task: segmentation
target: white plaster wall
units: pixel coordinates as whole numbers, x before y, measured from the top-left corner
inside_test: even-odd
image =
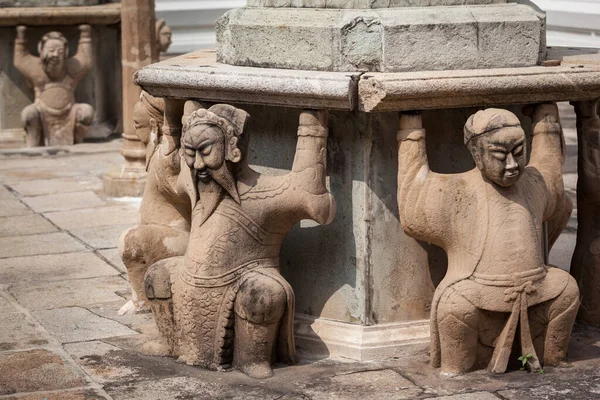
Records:
[[[246,4],[246,0],[155,0],[157,18],[164,18],[173,30],[173,43],[168,52],[174,54],[184,53],[200,49],[210,49],[215,47],[216,37],[214,27],[214,22],[229,9],[242,7]]]
[[[547,12],[547,21],[548,25],[547,40],[549,46],[586,47],[600,48],[600,0],[533,0],[534,3]]]

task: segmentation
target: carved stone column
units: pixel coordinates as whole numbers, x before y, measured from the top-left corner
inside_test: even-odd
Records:
[[[131,196],[141,196],[146,182],[145,160],[146,152],[144,144],[140,141],[135,132],[132,115],[134,106],[140,97],[141,89],[134,84],[134,74],[137,70],[158,60],[158,51],[156,44],[154,0],[125,0],[121,1],[122,9],[122,33],[123,109],[123,133],[124,143],[121,152],[125,159],[125,163],[117,169],[110,171],[104,178],[104,190],[107,195],[116,197]]]
[[[582,301],[578,317],[583,321],[593,325],[600,326],[600,292],[598,288],[600,284],[600,182],[598,178],[600,174],[600,119],[597,113],[597,100],[595,101],[574,102],[577,118],[578,146],[578,171],[577,204],[578,229],[576,246],[571,265],[571,273],[578,280]]]

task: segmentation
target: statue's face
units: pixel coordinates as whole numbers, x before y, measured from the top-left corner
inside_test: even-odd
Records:
[[[474,138],[471,142],[469,147],[477,166],[481,171],[489,180],[502,187],[509,187],[515,184],[519,180],[523,173],[525,166],[525,156],[526,152],[525,133],[521,128],[513,127],[508,127]]]
[[[55,39],[48,39],[42,48],[40,56],[43,61],[43,63],[45,70],[61,71],[64,69],[66,58],[65,45],[61,40]]]
[[[158,37],[159,45],[160,52],[166,52],[172,43],[172,31],[170,27],[166,25],[160,29]]]
[[[157,137],[152,135],[158,135],[158,125],[156,119],[149,117],[145,109],[144,105],[139,101],[134,107],[133,116],[133,126],[136,132],[136,134],[145,145],[146,145]]]
[[[225,146],[225,135],[220,129],[214,126],[206,125],[195,125],[184,134],[182,145],[185,150],[185,157],[187,165],[196,172],[196,177],[201,181],[206,183],[213,178],[214,173],[222,168],[225,162],[226,151]]]

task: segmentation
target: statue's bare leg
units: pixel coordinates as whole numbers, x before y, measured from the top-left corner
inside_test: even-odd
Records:
[[[74,104],[73,108],[72,113],[74,113],[75,122],[74,135],[74,143],[77,144],[82,143],[84,139],[86,133],[93,121],[94,117],[94,110],[92,106],[84,103]]]
[[[450,287],[445,291],[440,300],[437,311],[437,321],[440,337],[441,361],[441,373],[452,375],[465,373],[472,370],[477,361],[477,357],[479,326],[482,316],[480,310],[466,299],[457,291]]]
[[[172,356],[175,343],[175,328],[171,284],[171,277],[175,269],[178,268],[182,261],[182,257],[175,257],[159,261],[153,264],[147,271],[144,281],[144,288],[146,297],[151,307],[158,330],[160,334],[160,338],[146,343],[142,349],[145,354],[160,356]]]
[[[160,260],[185,254],[189,238],[188,232],[160,225],[140,225],[142,226],[125,231],[119,239],[119,250],[122,259],[127,269],[128,276],[132,289],[132,300],[135,307],[135,311],[142,311],[148,308],[144,287],[144,277],[150,265]]]
[[[544,366],[555,366],[565,359],[572,330],[580,303],[579,292],[576,280],[569,275],[568,273],[564,272],[565,276],[569,281],[562,293],[554,299],[530,308],[528,312],[530,321],[531,330],[538,358],[542,361]]]
[[[247,279],[241,286],[236,298],[234,307],[235,315],[234,355],[233,365],[237,368],[251,377],[260,379],[270,377],[273,373],[271,365],[274,357],[274,350],[280,321],[285,313],[287,305],[287,295],[285,290],[278,281],[263,275],[256,275]]]
[[[26,132],[26,139],[28,147],[37,147],[42,145],[43,141],[43,126],[40,112],[35,104],[31,104],[23,109],[21,116],[23,125]]]

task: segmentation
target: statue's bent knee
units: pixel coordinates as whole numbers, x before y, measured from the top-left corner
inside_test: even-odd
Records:
[[[280,283],[269,277],[262,275],[257,275],[246,280],[239,289],[235,303],[235,311],[236,315],[243,319],[256,324],[269,324],[277,322],[284,315],[287,303],[287,296],[285,290]]]
[[[92,106],[84,103],[80,103],[75,105],[75,114],[76,122],[81,125],[88,126],[92,124],[94,117],[95,112]]]
[[[21,113],[22,124],[26,127],[40,122],[40,112],[35,104],[31,104],[23,109]]]
[[[153,264],[148,270],[144,279],[144,288],[146,296],[149,300],[166,300],[172,297],[170,274],[168,267],[169,260],[163,260]]]

